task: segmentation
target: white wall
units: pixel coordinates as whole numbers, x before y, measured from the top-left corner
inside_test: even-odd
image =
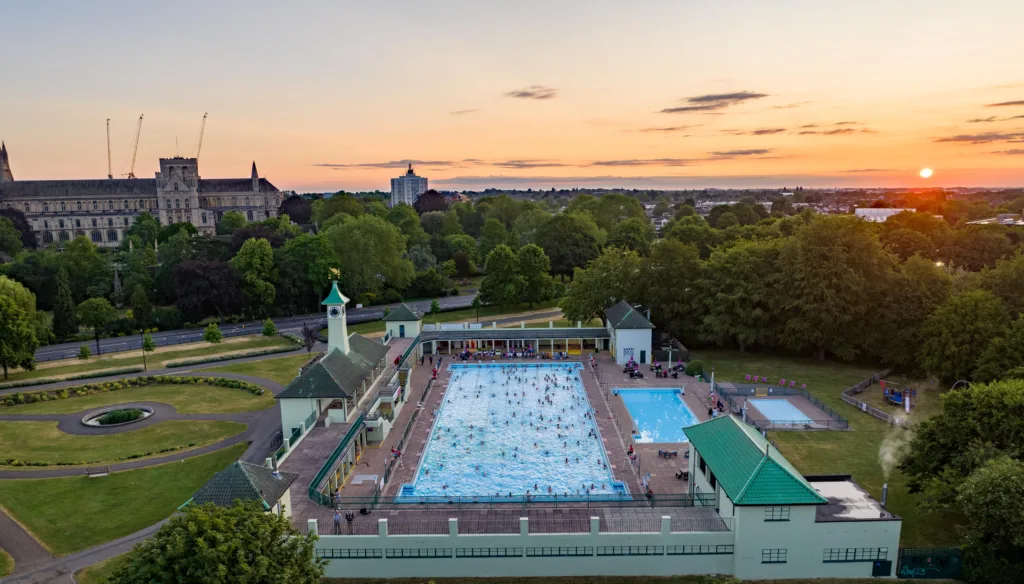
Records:
[[[652,329],[615,329],[613,332],[613,339],[616,363],[623,365],[629,361],[630,355],[628,350],[632,348],[632,356],[634,360],[639,363],[640,359],[641,351],[645,351],[645,363],[650,363],[652,359],[651,350],[651,345]]]
[[[310,398],[279,398],[281,414],[281,423],[284,439],[287,440],[290,436],[293,428],[301,427],[302,423],[316,410],[316,399]]]
[[[386,325],[386,331],[390,333],[393,338],[403,338],[399,336],[400,329],[400,325],[404,325],[405,329],[405,333],[404,338],[413,338],[420,334],[420,321],[389,321],[385,323]]]

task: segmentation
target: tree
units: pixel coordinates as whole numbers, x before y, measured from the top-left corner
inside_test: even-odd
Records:
[[[204,330],[203,336],[203,340],[211,344],[219,344],[223,339],[222,333],[216,323],[211,322]]]
[[[312,209],[311,203],[306,199],[297,195],[291,195],[283,200],[278,211],[279,215],[287,214],[296,223],[302,225],[311,223]]]
[[[305,322],[301,331],[301,335],[304,347],[307,349],[307,354],[309,354],[319,340],[319,335],[318,331],[308,326]]]
[[[1019,251],[1011,257],[997,261],[994,268],[986,269],[980,274],[978,283],[981,288],[989,291],[1004,301],[1015,313],[1024,312],[1024,251]]]
[[[41,341],[48,340],[51,335],[45,314],[37,310],[36,301],[36,296],[20,283],[0,274],[0,296],[5,296],[13,300],[16,305],[23,310],[32,326],[37,339]]]
[[[134,289],[131,298],[131,306],[134,318],[141,328],[147,328],[152,321],[153,308],[145,291],[141,285],[137,285]]]
[[[329,289],[330,270],[339,266],[339,260],[325,234],[311,235],[304,234],[289,240],[282,248],[274,250],[274,260],[278,275],[275,299],[278,310],[286,314],[305,314],[319,310],[323,291]]]
[[[245,217],[240,211],[228,211],[224,213],[216,227],[216,231],[218,235],[231,235],[237,229],[244,227],[248,223]]]
[[[733,345],[743,352],[747,347],[756,345],[769,346],[777,343],[780,330],[777,310],[780,302],[779,291],[778,263],[781,252],[781,243],[774,241],[744,241],[730,247],[717,249],[711,255],[702,272],[703,277],[700,283],[703,319],[700,325],[701,338],[719,345]],[[651,286],[661,286],[656,280],[648,277]]]
[[[973,374],[974,379],[980,381],[990,381],[1002,378],[1018,369],[1024,372],[1024,314],[1020,314],[1001,335],[992,340],[980,355],[977,366]]]
[[[270,337],[277,335],[278,330],[274,322],[269,318],[264,320],[261,333],[263,336]]]
[[[731,211],[727,211],[718,216],[717,220],[714,224],[714,228],[722,230],[735,226],[740,225],[740,221],[737,215]]]
[[[509,239],[509,234],[504,224],[498,220],[492,218],[486,220],[483,226],[480,239],[479,250],[480,257],[486,258],[493,249],[502,244],[507,244]]]
[[[418,197],[414,203],[413,206],[417,213],[422,214],[433,211],[447,211],[448,207],[448,201],[444,196],[435,190],[430,189]]]
[[[27,314],[10,297],[0,296],[0,364],[3,368],[4,374],[4,379],[8,379],[8,368],[19,367],[26,370],[32,370],[35,366],[34,353],[38,346],[37,340],[33,331],[33,325],[30,321]]]
[[[80,345],[80,348],[78,354],[78,359],[82,360],[86,360],[90,358],[91,352],[87,344]]]
[[[984,268],[994,266],[997,261],[1010,255],[1013,251],[1013,246],[1005,234],[1005,228],[1001,226],[985,225],[969,225],[954,231],[942,253],[945,259],[954,266],[962,267],[970,271],[980,271]]]
[[[156,344],[151,334],[147,333],[143,335],[142,343],[142,347],[144,362],[144,369],[148,369],[148,366],[146,362],[146,354],[153,352],[156,348]]]
[[[273,251],[269,242],[265,239],[248,239],[229,264],[238,274],[242,281],[244,293],[249,303],[249,310],[251,314],[261,314],[272,305],[276,296],[276,285],[278,273],[274,263]]]
[[[155,279],[156,297],[167,303],[174,302],[174,280],[173,273],[174,267],[183,262],[196,259],[196,253],[193,236],[186,230],[181,230],[169,237],[166,241],[160,243],[159,251],[155,258],[157,266]],[[137,251],[133,251],[133,257]]]
[[[644,258],[637,293],[642,303],[651,309],[651,321],[659,327],[669,331],[679,339],[688,342],[695,340],[699,322],[699,283],[701,275],[701,264],[699,252],[695,246],[683,244],[676,241],[666,240],[655,245],[649,257]]]
[[[396,205],[388,210],[386,216],[386,220],[398,228],[405,237],[408,246],[426,244],[429,240],[429,236],[421,224],[421,218],[412,207],[405,205]]]
[[[917,254],[927,258],[935,256],[936,249],[932,241],[925,234],[906,228],[902,228],[886,232],[882,237],[882,241],[885,248],[903,260]]]
[[[477,269],[469,253],[462,251],[452,254],[452,260],[448,260],[454,264],[455,272],[458,276],[465,278],[471,277],[476,273]]]
[[[439,314],[441,311],[440,305],[436,299],[433,299],[431,302],[429,313],[430,314],[435,316]]]
[[[0,217],[0,252],[4,252],[13,257],[22,250],[23,244],[21,234],[15,227],[12,221],[6,217]]]
[[[519,249],[516,259],[516,266],[521,288],[520,300],[528,303],[531,309],[534,303],[550,300],[552,293],[552,278],[550,274],[550,261],[542,249],[535,244],[528,244]]]
[[[552,215],[548,212],[540,209],[533,209],[520,214],[516,219],[513,225],[511,236],[513,242],[520,246],[532,243],[537,243],[537,230],[544,224],[551,219]]]
[[[158,220],[151,214],[147,212],[142,212],[137,216],[132,225],[125,233],[125,240],[133,240],[135,246],[144,247],[152,247],[153,243],[157,240],[160,230],[160,225]],[[242,214],[238,213],[239,217]]]
[[[174,267],[175,290],[178,308],[189,322],[197,322],[207,317],[216,315],[221,318],[241,311],[243,307],[242,298],[242,284],[237,274],[227,262],[196,260],[182,263]]]
[[[52,325],[54,335],[59,339],[70,337],[78,332],[78,324],[75,311],[75,306],[69,285],[68,272],[62,267],[58,270],[56,279],[57,291],[57,299],[55,304]]]
[[[924,326],[924,341],[920,349],[919,360],[930,374],[949,382],[970,378],[978,366],[980,358],[992,339],[1002,335],[1010,316],[1005,304],[989,292],[977,290],[952,296],[929,317]]]
[[[599,254],[597,238],[589,232],[585,221],[577,215],[559,214],[538,228],[536,234],[536,243],[543,249],[550,260],[552,272],[563,276],[572,274],[575,269],[584,267]]]
[[[370,215],[362,215],[332,227],[326,233],[327,239],[339,259],[344,290],[352,297],[357,297],[366,292],[378,292],[386,285],[399,290],[407,288],[415,274],[412,263],[406,256],[405,238],[395,226],[380,218]]]
[[[1024,502],[1024,463],[1009,456],[1001,456],[988,461],[969,475],[957,489],[956,507],[965,521],[962,544],[965,552],[965,581],[989,584],[1012,584],[1021,582],[1021,572],[1024,567],[1024,515],[1021,511],[1021,506]]]
[[[872,352],[885,362],[912,370],[918,367],[917,361],[919,350],[926,338],[924,324],[930,315],[947,300],[951,292],[953,280],[945,269],[917,254],[903,262],[894,273],[883,276],[884,286],[887,291],[869,318],[872,322],[868,345],[873,348]]]
[[[713,229],[699,216],[693,215],[672,221],[664,227],[663,234],[665,238],[696,246],[702,258],[709,257],[711,248],[718,242],[721,232]]]
[[[433,211],[425,213],[420,216],[420,222],[423,229],[428,235],[443,235],[445,212]]]
[[[436,257],[431,253],[430,248],[426,245],[411,245],[408,250],[408,256],[413,265],[415,270],[420,271],[430,269],[436,266],[438,262]]]
[[[76,311],[78,321],[85,326],[93,329],[97,352],[97,356],[101,354],[99,340],[102,329],[117,318],[117,310],[104,298],[90,298],[79,304]]]
[[[0,216],[10,220],[13,226],[20,234],[23,248],[28,249],[36,249],[38,245],[34,231],[22,212],[14,207],[5,207],[0,210]]]
[[[649,255],[652,243],[656,237],[656,232],[653,225],[644,218],[632,217],[617,224],[610,230],[608,238],[607,245],[635,251],[642,256]]]
[[[479,311],[483,304],[480,298],[480,294],[475,294],[471,304],[471,308],[475,309],[476,316],[476,320],[479,324]]]
[[[513,304],[518,300],[523,283],[517,268],[516,256],[508,246],[500,244],[487,256],[485,267],[486,274],[481,283],[480,294],[482,301],[488,304],[504,307]]]
[[[470,236],[463,234],[457,234],[455,235],[449,235],[444,238],[444,243],[448,253],[446,257],[454,259],[454,255],[461,252],[467,254],[471,262],[476,260],[478,253],[477,241]],[[483,259],[487,259],[485,255]]]
[[[606,324],[604,310],[621,300],[634,303],[640,300],[643,275],[643,262],[635,252],[622,250],[617,248],[608,248],[596,259],[587,265],[586,269],[576,268],[567,295],[561,301],[564,317],[571,322],[579,321],[587,322],[594,318],[600,318]]]
[[[173,516],[155,535],[138,545],[125,562],[119,566],[110,577],[110,584],[148,584],[154,582],[202,582],[212,584],[273,583],[318,584],[322,578],[327,561],[317,557],[315,549],[316,534],[300,535],[285,516],[265,512],[258,503],[238,501],[233,507],[222,507],[212,504],[187,506],[183,514]]]

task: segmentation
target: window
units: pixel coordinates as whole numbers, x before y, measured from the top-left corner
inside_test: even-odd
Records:
[[[248,221],[253,221],[253,213],[251,210],[247,212],[247,217]]]
[[[173,189],[176,193],[179,189],[179,186],[176,182],[174,185],[174,189]]]
[[[699,453],[698,456],[698,464],[699,468],[702,473],[706,473],[706,464],[703,458],[699,456]]]
[[[786,563],[787,549],[762,549],[762,557],[761,564],[778,563]]]
[[[63,229],[65,226],[63,218],[58,221],[59,225],[59,228]]]
[[[108,210],[113,210],[114,208],[114,202],[112,201],[108,201]]]
[[[44,229],[48,229],[49,227],[48,222],[49,221],[45,220],[43,222]]]
[[[734,545],[677,545],[675,546],[667,546],[666,550],[668,555],[711,555],[730,554],[734,553]]]
[[[95,218],[94,217],[91,221],[92,227],[97,227],[98,225],[98,220]]]
[[[790,507],[773,507],[765,507],[764,521],[790,521]]]
[[[887,548],[827,548],[823,550],[823,563],[860,562],[870,562],[887,559]]]
[[[49,207],[48,203],[44,203],[43,206],[43,211],[45,212],[49,212]]]
[[[130,208],[130,204],[128,200],[124,200],[123,202],[123,206],[125,210],[129,210]]]
[[[92,231],[91,233],[91,237],[92,241],[98,243],[102,242],[102,235],[100,231]]]
[[[26,212],[30,212],[30,205],[26,203],[25,205],[24,203],[24,211]]]
[[[75,219],[74,221],[76,229],[81,227],[81,223],[79,219]]]
[[[92,209],[94,210],[98,210],[98,203],[97,201],[93,201],[92,204]]]
[[[185,208],[188,209],[190,208],[190,201],[189,199],[185,199]]]
[[[108,227],[113,227],[114,223],[114,222],[113,218],[109,218],[107,219]]]
[[[66,206],[64,202],[61,202],[60,205],[60,210],[63,211],[61,212],[66,211]]]
[[[369,559],[382,557],[382,550],[378,549],[322,549],[317,551],[318,556],[322,558],[337,559]]]
[[[166,202],[166,206],[168,209],[171,208],[171,199],[167,199]]]
[[[145,207],[145,200],[139,200],[138,204],[138,208],[140,209],[144,209]]]
[[[664,555],[664,546],[598,546],[596,551],[598,556],[624,556],[647,555]]]
[[[82,210],[82,204],[81,202],[77,202],[76,207],[77,205],[77,210],[80,211]]]
[[[48,231],[43,233],[43,240],[45,244],[49,244],[53,243],[53,236],[51,232]]]
[[[455,558],[482,558],[505,557],[518,557],[522,556],[523,548],[456,548]]]
[[[452,558],[452,550],[448,548],[404,549],[398,548],[386,549],[386,558]]]
[[[248,197],[245,197],[244,200],[244,204],[245,206],[249,206],[250,205],[250,201]]]
[[[709,468],[708,474],[707,472],[709,484],[711,489],[715,489],[717,484],[717,481],[715,476],[713,472],[711,472]]]
[[[530,547],[526,549],[526,557],[561,557],[584,556],[589,556],[593,555],[594,547]]]
[[[69,240],[69,236],[68,232],[62,230],[59,234],[59,238],[61,242],[66,242]]]
[[[130,224],[129,218],[124,216],[123,221],[124,226],[129,226]]]
[[[206,213],[202,213],[201,216],[201,221],[203,225],[207,224],[207,217]]]
[[[175,199],[175,208],[180,208],[180,199]]]
[[[269,206],[269,202],[268,198],[265,197],[263,202],[264,206]]]

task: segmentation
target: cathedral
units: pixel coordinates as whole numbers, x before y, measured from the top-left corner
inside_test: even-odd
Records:
[[[188,221],[202,234],[215,235],[216,226],[226,211],[238,211],[250,221],[257,221],[276,216],[284,195],[265,178],[260,178],[254,161],[250,178],[204,179],[199,176],[197,158],[159,158],[160,171],[152,178],[16,181],[14,177],[5,144],[0,143],[0,206],[18,209],[23,212],[42,246],[70,240],[83,235],[98,245],[106,247],[117,247],[138,214],[147,212],[158,218],[161,225]]]

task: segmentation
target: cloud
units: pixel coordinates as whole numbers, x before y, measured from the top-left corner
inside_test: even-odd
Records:
[[[589,166],[610,167],[626,167],[649,166],[685,166],[694,161],[689,159],[665,158],[660,158],[656,159],[638,159],[616,160],[593,161]]]
[[[816,128],[820,127],[819,126],[818,124],[808,124],[800,126],[801,129]]]
[[[989,104],[987,104],[986,107],[996,107],[1019,106],[1024,106],[1024,100],[1017,100],[1015,101],[1011,101]]]
[[[803,102],[800,102],[782,105],[772,106],[771,109],[792,109],[800,107],[804,105],[810,104],[812,102],[807,101]]]
[[[1024,149],[1011,149],[1009,150],[999,151],[993,152],[993,154],[1012,155],[1024,155]]]
[[[992,116],[985,118],[976,118],[967,120],[967,123],[985,123],[996,122],[1009,121],[1017,119],[1024,119],[1024,115],[1017,115],[1001,118],[996,116]]]
[[[943,142],[958,143],[981,144],[997,142],[1009,142],[1011,143],[1024,142],[1024,132],[1012,132],[1008,133],[994,132],[988,132],[977,134],[963,134],[933,139],[934,142],[945,143]]]
[[[415,165],[435,167],[462,167],[467,160],[458,161],[440,160],[427,160],[406,159],[382,162],[360,163],[317,163],[312,165],[318,167],[324,167],[336,169],[355,168],[386,169],[404,169],[410,164]]]
[[[806,130],[798,132],[799,135],[839,135],[857,133],[876,133],[872,130],[868,129],[862,129],[860,130],[852,128],[834,128],[836,129],[824,130]]]
[[[456,110],[448,113],[451,115],[464,115],[469,114],[476,113],[480,111],[479,109],[463,109],[461,110]]]
[[[762,156],[771,153],[772,149],[746,149],[742,150],[715,151],[710,153],[711,155],[722,158],[723,157],[729,158],[733,157],[756,156]]]
[[[507,97],[522,99],[545,100],[557,97],[557,89],[539,85],[532,85],[522,89],[509,91],[504,94]]]
[[[506,160],[508,161],[495,162],[491,163],[491,166],[513,169],[525,169],[549,167],[560,167],[571,166],[567,164],[558,162],[543,160]]]
[[[765,94],[745,91],[719,94],[707,94],[690,97],[679,100],[685,105],[662,109],[659,113],[671,114],[697,112],[707,112],[724,109],[734,105],[741,104],[750,100],[760,99],[769,96]]]
[[[833,124],[837,126],[848,125],[859,125],[860,123],[861,122],[853,121],[843,121]]]
[[[630,130],[632,131],[648,133],[667,133],[680,132],[700,126],[700,123],[695,125],[672,126],[668,127],[652,127],[635,130]]]
[[[732,135],[751,135],[756,136],[777,134],[786,132],[786,128],[760,128],[762,129],[748,130],[727,130],[723,131]]]

